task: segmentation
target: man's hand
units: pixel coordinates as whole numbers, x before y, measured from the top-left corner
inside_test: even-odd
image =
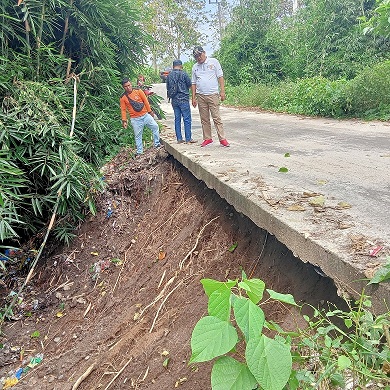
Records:
[[[220,100],[223,101],[227,98],[226,97],[225,92],[221,92],[220,95]]]
[[[127,120],[122,120],[122,125],[124,129],[127,129],[128,124]]]
[[[197,105],[197,102],[196,98],[193,98],[192,101],[192,105],[195,109]]]

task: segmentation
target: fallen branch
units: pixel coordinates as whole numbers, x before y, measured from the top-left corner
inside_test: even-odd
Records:
[[[93,363],[77,380],[74,385],[73,384],[72,390],[76,390],[79,386],[91,373],[94,369],[95,367],[95,363]]]
[[[112,291],[112,295],[113,295],[119,280],[123,269],[127,261],[127,250],[124,255],[124,260],[121,268],[117,278],[114,286]]]
[[[104,390],[107,390],[116,379],[124,370],[129,364],[132,361],[133,357],[131,357],[128,361],[122,368],[114,377],[106,387]]]
[[[157,288],[159,289],[164,279],[166,272],[166,271],[165,269],[162,275],[159,283]]]
[[[141,317],[144,312],[150,307],[156,303],[157,301],[161,299],[164,294],[165,291],[168,286],[174,281],[175,277],[170,278],[168,281],[161,292],[158,295],[154,300],[150,303],[139,313],[139,317]]]
[[[198,235],[194,246],[188,253],[185,257],[179,264],[180,271],[182,269],[185,261],[190,257],[197,247],[198,244],[201,236],[206,227],[210,224],[215,220],[219,218],[219,215],[211,220],[205,225],[203,226]]]
[[[151,327],[149,331],[149,333],[151,333],[154,327],[158,317],[160,311],[164,304],[172,293],[180,286],[181,286],[182,282],[181,280],[167,295],[162,302],[156,314]]]
[[[268,237],[268,233],[267,231],[265,238],[262,249],[260,253],[260,254],[257,259],[253,264],[250,272],[249,277],[250,278],[252,277],[255,270],[261,258],[265,248],[267,241]]]

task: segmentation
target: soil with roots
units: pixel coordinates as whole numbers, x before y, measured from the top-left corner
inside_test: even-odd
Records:
[[[98,214],[90,216],[77,230],[77,237],[69,247],[58,247],[39,264],[32,279],[15,308],[13,320],[3,323],[0,344],[0,377],[8,378],[19,369],[24,369],[14,389],[54,389],[58,390],[83,389],[211,389],[210,378],[212,362],[189,365],[191,333],[197,321],[207,313],[207,300],[200,281],[203,277],[221,280],[241,278],[242,269],[248,276],[263,279],[267,287],[282,293],[292,293],[297,301],[318,305],[338,300],[335,287],[329,279],[317,274],[311,266],[296,259],[288,249],[233,208],[159,148],[146,150],[145,154],[134,159],[132,150],[126,148],[104,168],[103,177],[107,185],[98,202]],[[302,324],[300,314],[281,304],[265,304],[263,308],[268,318],[291,330]],[[11,289],[4,286],[1,291],[3,304]],[[228,251],[236,243],[236,249]]]

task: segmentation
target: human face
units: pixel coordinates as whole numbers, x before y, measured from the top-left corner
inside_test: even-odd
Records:
[[[195,60],[200,64],[202,64],[206,59],[206,54],[207,53],[203,52],[199,54],[195,57]]]
[[[131,93],[133,88],[132,87],[132,83],[129,81],[123,84],[123,86],[124,90],[128,93]]]

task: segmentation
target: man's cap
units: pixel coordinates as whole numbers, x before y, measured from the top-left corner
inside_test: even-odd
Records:
[[[173,61],[173,67],[177,66],[181,66],[183,65],[181,60],[179,59],[177,59]]]
[[[193,50],[193,56],[196,58],[201,54],[204,52],[205,52],[203,48],[204,47],[198,46],[196,46]]]

